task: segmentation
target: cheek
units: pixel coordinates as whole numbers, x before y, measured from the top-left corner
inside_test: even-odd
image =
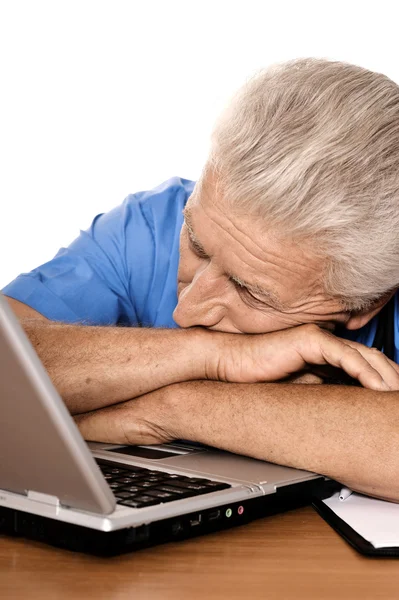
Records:
[[[259,310],[246,305],[244,302],[237,302],[231,313],[231,318],[235,325],[242,333],[255,334],[266,333],[286,329],[298,325],[290,316],[278,312],[272,309],[268,310]]]

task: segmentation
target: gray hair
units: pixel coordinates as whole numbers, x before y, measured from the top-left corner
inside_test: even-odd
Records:
[[[296,239],[307,240],[325,261],[324,284],[325,293],[342,300],[348,310],[362,309],[399,285],[399,86],[384,75],[348,63],[311,58],[303,58],[275,65],[258,73],[238,91],[217,122],[213,131],[210,157],[203,174],[211,168],[216,175],[217,187],[233,208],[264,219],[267,224]]]

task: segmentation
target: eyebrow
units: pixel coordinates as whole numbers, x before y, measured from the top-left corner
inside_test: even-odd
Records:
[[[226,273],[230,279],[234,281],[238,285],[246,289],[250,292],[260,295],[275,308],[279,310],[283,310],[287,308],[281,301],[276,294],[268,290],[266,290],[257,284],[252,284],[243,280],[240,278],[230,273]],[[183,210],[183,214],[185,222],[189,235],[190,240],[195,249],[205,256],[208,256],[203,246],[196,236],[193,229],[192,223],[191,210],[186,206]]]

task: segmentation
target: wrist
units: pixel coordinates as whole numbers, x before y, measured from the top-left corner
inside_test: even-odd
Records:
[[[195,415],[200,409],[201,402],[197,402],[198,398],[198,388],[202,384],[206,386],[208,382],[201,380],[196,381],[188,381],[172,384],[163,388],[156,417],[155,414],[156,427],[161,428],[170,439],[178,439],[191,440],[196,441],[193,437],[193,427],[195,430]]]
[[[217,366],[221,350],[222,344],[226,335],[220,332],[210,331],[206,329],[197,327],[186,331],[186,344],[182,344],[182,360],[186,362],[188,371],[188,375],[185,380],[187,381],[192,380],[217,379]]]
[[[230,356],[230,352],[233,346],[234,348],[239,338],[243,338],[239,334],[215,331],[203,330],[204,338],[203,342],[204,352],[204,374],[202,378],[203,379],[215,381],[226,381],[230,380],[227,378],[224,364],[227,356]]]

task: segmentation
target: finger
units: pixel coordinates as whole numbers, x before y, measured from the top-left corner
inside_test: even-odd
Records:
[[[370,353],[383,357],[388,364],[393,368],[395,372],[399,375],[399,365],[394,361],[385,356],[383,353],[375,348],[370,348],[358,342],[354,342],[349,340],[343,340],[350,346],[357,349],[363,356],[367,357],[368,353]]]
[[[331,365],[316,365],[311,367],[311,372],[322,378],[324,383],[347,385],[361,385],[359,381],[353,378],[344,371],[338,368]]]
[[[343,343],[340,349],[334,345],[330,344],[328,348],[323,348],[323,354],[329,363],[342,369],[349,375],[359,381],[366,388],[382,391],[386,391],[390,389],[382,374],[362,354],[359,350]]]
[[[378,350],[374,348],[368,348],[368,347],[360,345],[357,349],[373,368],[378,371],[388,386],[392,390],[399,390],[399,370],[397,365]]]
[[[342,340],[327,332],[315,329],[306,329],[302,338],[302,347],[300,351],[303,357],[308,363],[315,364],[329,364],[344,370],[347,374],[356,379],[366,388],[377,390],[389,390],[389,387],[382,376],[368,361],[353,344],[348,344],[346,340]]]
[[[357,349],[361,349],[363,348],[372,350],[371,349],[373,348],[359,342],[354,341],[345,339],[343,338],[338,338],[340,339],[345,343],[346,343]],[[394,368],[399,372],[399,364],[394,361],[390,359],[384,355],[386,359],[387,360],[391,363]],[[378,351],[382,353],[383,355],[383,351]],[[374,350],[378,350],[375,347]]]

